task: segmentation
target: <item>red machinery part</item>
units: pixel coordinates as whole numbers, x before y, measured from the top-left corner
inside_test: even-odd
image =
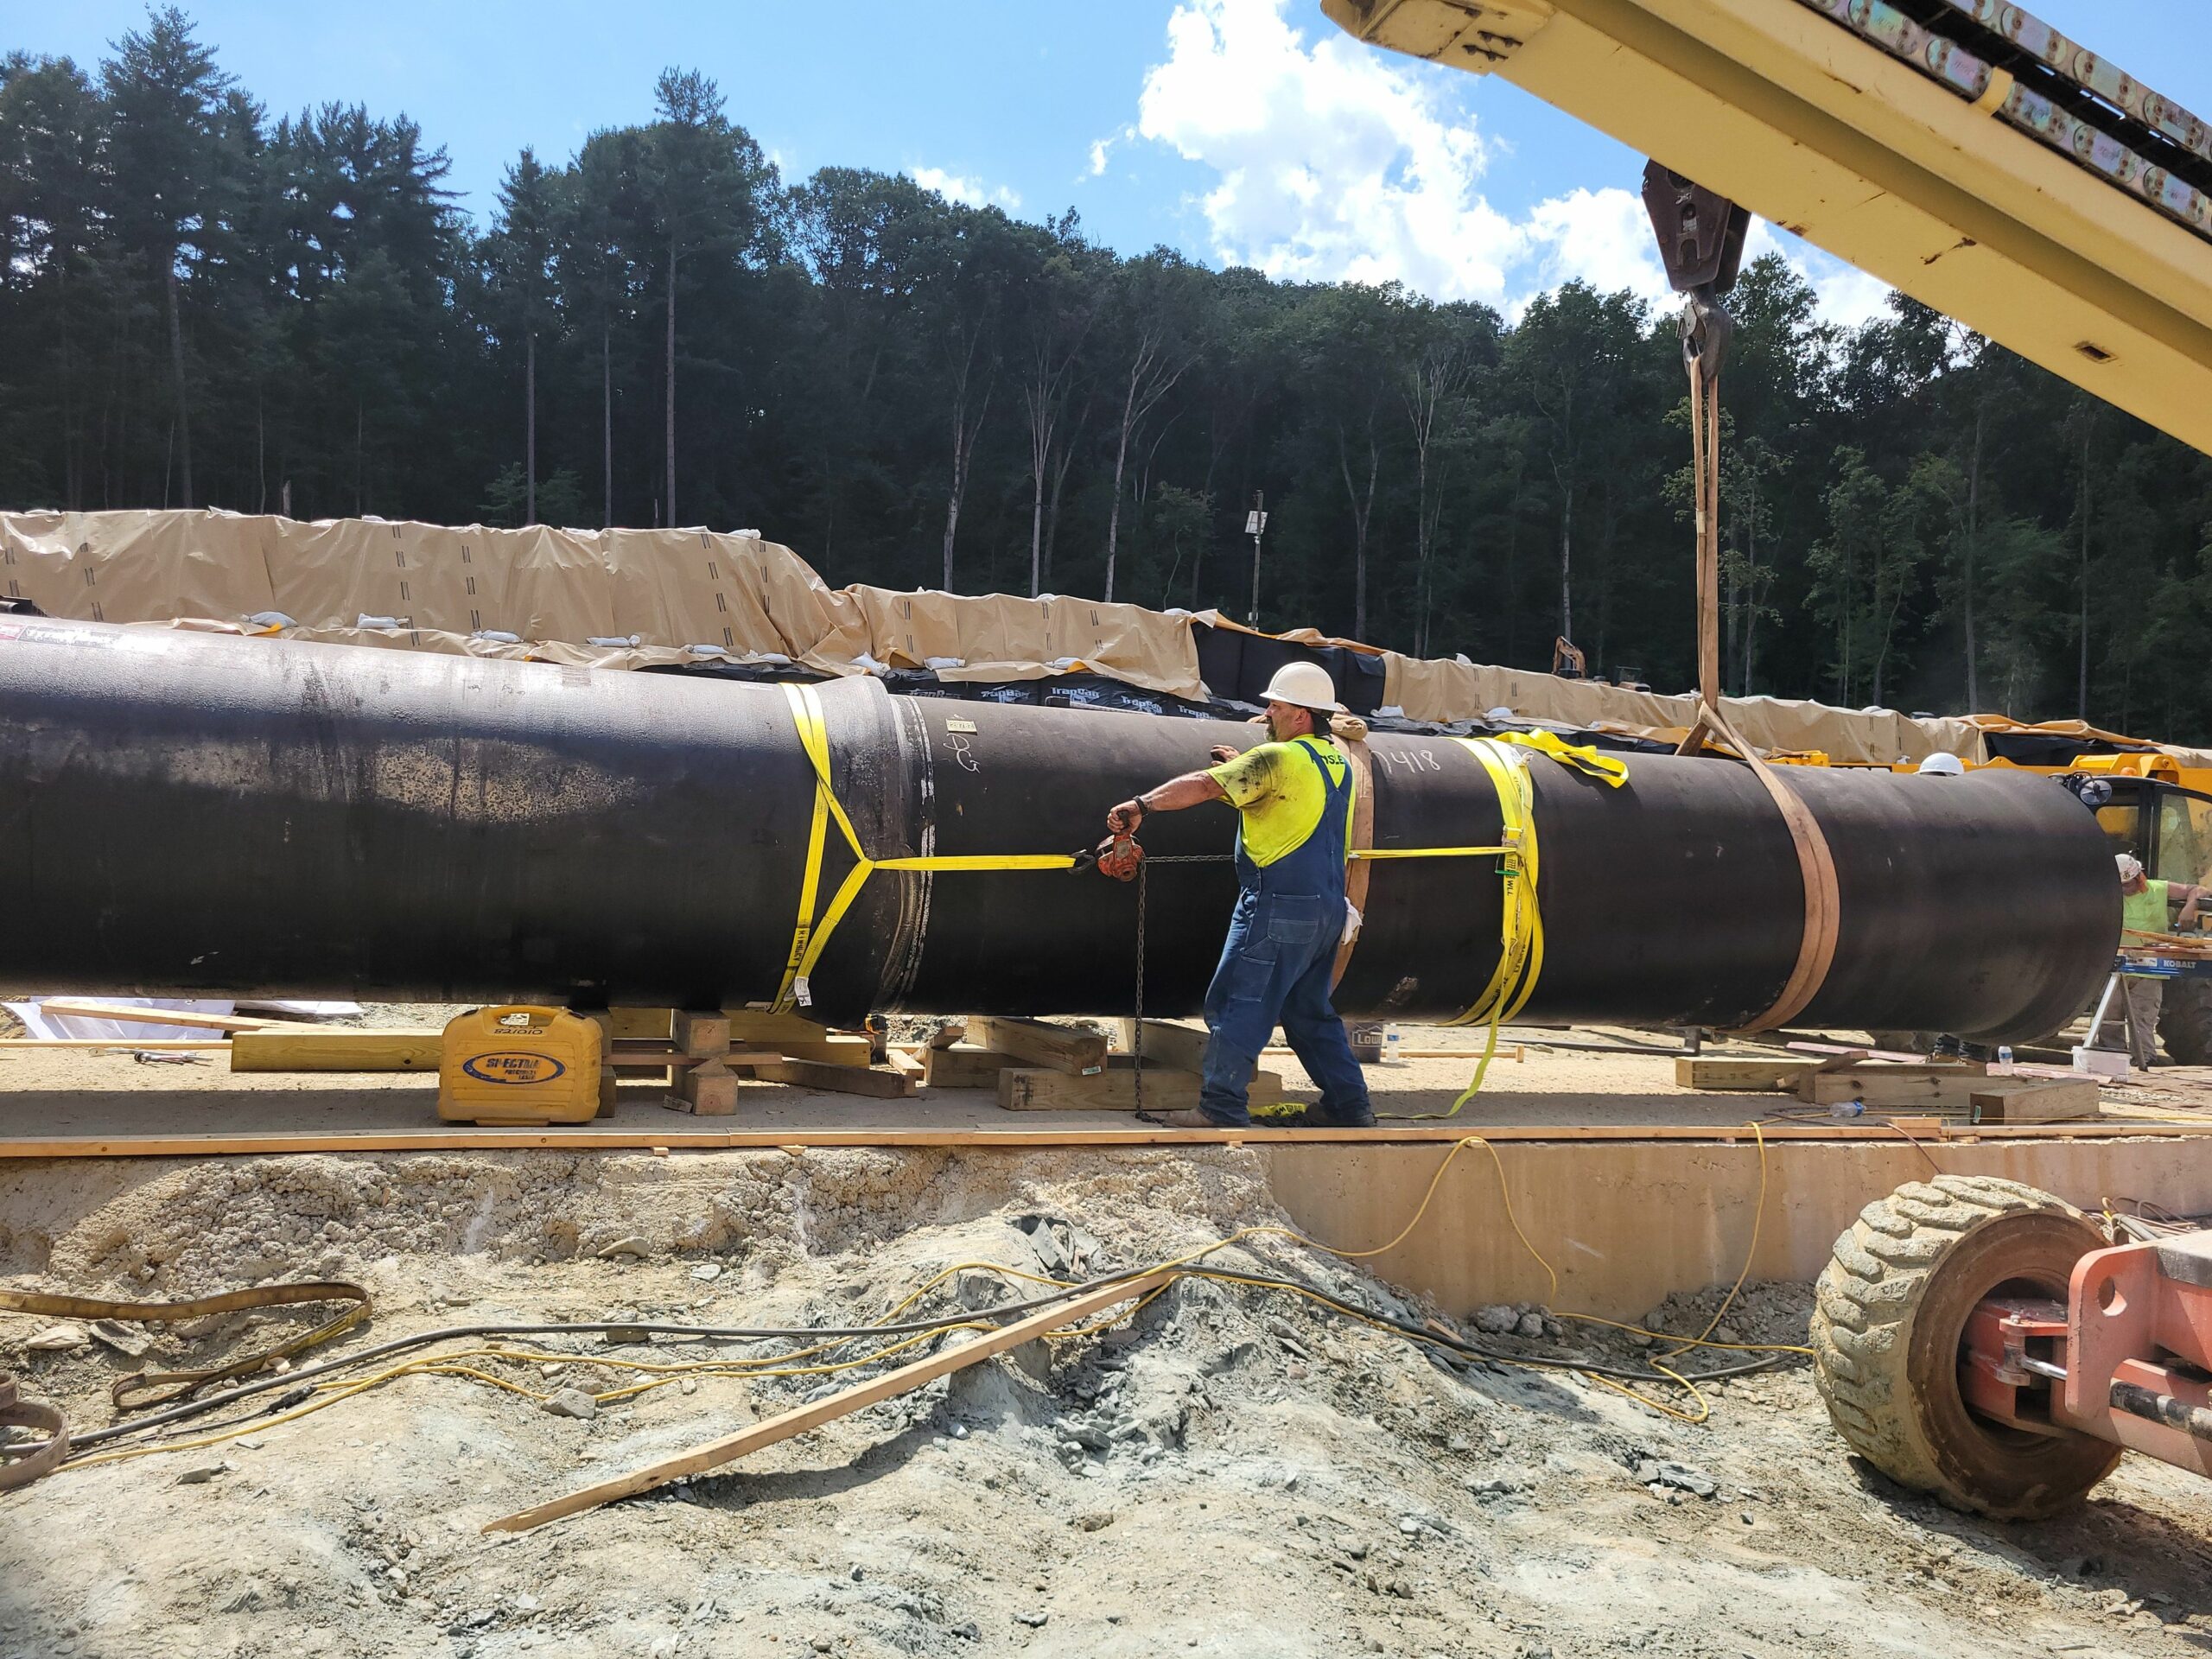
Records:
[[[2042,1435],[2083,1434],[2212,1476],[2212,1231],[2123,1246],[2091,1252],[2074,1269],[2066,1305],[2030,1295],[1999,1294],[1984,1299],[1970,1316],[1961,1345],[1959,1387],[1972,1409],[2009,1427]]]

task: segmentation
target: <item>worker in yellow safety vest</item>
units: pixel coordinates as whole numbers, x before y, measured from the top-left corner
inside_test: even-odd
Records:
[[[2143,936],[2187,931],[2197,922],[2200,903],[2209,895],[2205,888],[2183,883],[2148,879],[2141,861],[2132,854],[2123,853],[2115,855],[2124,900],[2121,946],[2139,950],[2155,948],[2155,940]],[[2156,1029],[2163,999],[2163,978],[2123,971],[2120,981],[2125,1000],[2132,1063],[2145,1070],[2155,1063]]]
[[[1262,1052],[1278,1024],[1320,1093],[1319,1116],[1330,1125],[1370,1128],[1376,1122],[1363,1074],[1329,998],[1338,944],[1353,928],[1345,880],[1355,785],[1348,761],[1327,739],[1329,715],[1343,711],[1327,671],[1312,663],[1293,663],[1278,671],[1265,691],[1269,741],[1242,754],[1225,744],[1210,751],[1214,766],[1179,777],[1109,810],[1108,825],[1116,836],[1132,833],[1147,814],[1226,800],[1241,814],[1236,861],[1241,887],[1222,956],[1205,1002],[1208,1033],[1198,1110],[1161,1115],[1160,1121],[1182,1128],[1249,1128],[1248,1087]]]

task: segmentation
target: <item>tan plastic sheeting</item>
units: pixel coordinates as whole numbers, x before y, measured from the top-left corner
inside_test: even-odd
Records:
[[[505,530],[371,520],[298,521],[211,511],[0,514],[0,595],[29,598],[54,616],[155,624],[189,617],[321,640],[535,658],[602,667],[784,658],[836,675],[939,661],[947,677],[1003,680],[1086,668],[1158,692],[1204,698],[1188,620],[1085,601],[895,593],[861,586],[834,590],[793,551],[747,531]]]
[[[299,521],[215,511],[87,512],[0,513],[0,596],[28,598],[54,616],[115,622],[221,626],[332,642],[512,658],[606,668],[785,658],[832,675],[890,667],[934,667],[944,679],[995,682],[1090,671],[1156,692],[1204,700],[1191,615],[1081,600],[830,588],[798,555],[751,531],[505,530],[371,520]],[[1634,734],[1678,732],[1690,721],[1693,697],[1634,692],[1520,671],[1385,653],[1387,703],[1421,721],[1466,721],[1503,706],[1519,716]],[[1745,741],[1766,751],[1819,752],[1842,764],[1910,763],[1940,750],[1986,760],[1984,728],[2011,725],[1991,717],[1916,721],[1891,711],[1850,711],[1808,701],[1728,699],[1726,713]],[[1277,636],[1300,644],[1369,648],[1302,628]],[[1209,612],[1197,619],[1221,627],[1242,626]],[[2171,749],[2188,766],[2212,757]]]
[[[1386,702],[1414,719],[1440,721],[1478,717],[1494,708],[1505,708],[1522,717],[1642,733],[1687,728],[1697,702],[1693,695],[1665,696],[1560,678],[1547,673],[1386,654]],[[1942,750],[1976,762],[1987,758],[1980,731],[1966,719],[1915,720],[1893,711],[1859,712],[1805,701],[1753,697],[1723,700],[1726,715],[1745,741],[1765,751],[1821,752],[1837,763],[1878,764],[1917,760]]]

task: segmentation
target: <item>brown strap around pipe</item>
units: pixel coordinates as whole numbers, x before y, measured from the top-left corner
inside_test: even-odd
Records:
[[[1348,831],[1348,852],[1369,851],[1373,849],[1375,812],[1371,753],[1364,739],[1332,734],[1332,741],[1345,759],[1355,785],[1354,807]],[[1351,861],[1345,875],[1348,901],[1364,915],[1372,865],[1368,860]],[[1342,980],[1357,945],[1357,938],[1340,944],[1332,970],[1332,990]]]
[[[1740,1028],[1748,1031],[1770,1030],[1789,1023],[1810,1003],[1823,984],[1834,958],[1839,935],[1840,893],[1833,853],[1815,818],[1782,775],[1739,736],[1718,708],[1701,709],[1698,720],[1733,747],[1746,762],[1780,811],[1790,835],[1804,890],[1805,916],[1797,958],[1782,991],[1771,1007]],[[1693,725],[1692,737],[1699,736],[1698,725]]]

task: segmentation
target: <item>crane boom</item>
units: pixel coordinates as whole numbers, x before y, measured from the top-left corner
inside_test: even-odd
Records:
[[[1362,40],[1433,61],[1503,78],[2203,452],[2212,453],[2212,128],[2011,3],[1991,0],[1321,0],[1328,16]]]

